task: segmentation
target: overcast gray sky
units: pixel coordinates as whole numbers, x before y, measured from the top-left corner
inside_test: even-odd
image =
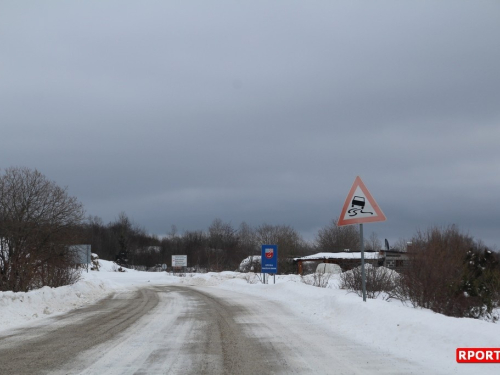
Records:
[[[89,215],[100,216],[107,224],[123,212],[151,233],[166,234],[173,224],[181,230],[206,229],[216,217],[237,227],[243,220],[254,226],[265,223],[291,225],[309,239],[338,215],[356,175],[360,176],[387,217],[387,222],[366,224],[365,233],[376,232],[380,239],[410,238],[420,227],[458,225],[461,230],[499,249],[500,241],[500,1],[186,1],[30,1],[4,0],[0,1],[0,169],[18,165],[36,169],[80,199]]]

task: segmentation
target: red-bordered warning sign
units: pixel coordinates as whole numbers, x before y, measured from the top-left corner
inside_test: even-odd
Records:
[[[346,199],[340,216],[337,225],[341,226],[373,222],[385,221],[386,218],[382,211],[364,184],[359,176],[357,176]]]

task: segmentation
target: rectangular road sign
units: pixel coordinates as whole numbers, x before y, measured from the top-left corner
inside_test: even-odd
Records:
[[[76,263],[79,264],[85,264],[87,265],[91,263],[91,245],[84,244],[80,244],[78,245],[74,245],[70,246],[70,250],[74,252],[76,259]]]
[[[261,260],[261,273],[268,273],[275,274],[277,273],[278,245],[262,245]]]
[[[172,267],[187,267],[187,255],[172,255]]]

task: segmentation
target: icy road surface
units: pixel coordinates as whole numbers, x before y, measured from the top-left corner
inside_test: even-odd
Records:
[[[3,332],[0,338],[0,374],[19,374],[229,374],[233,375],[258,374],[421,374],[428,371],[404,359],[389,356],[353,342],[347,338],[335,333],[334,329],[298,317],[278,303],[230,291],[207,287],[157,286],[130,292],[118,293],[94,305],[53,319],[26,329]]]

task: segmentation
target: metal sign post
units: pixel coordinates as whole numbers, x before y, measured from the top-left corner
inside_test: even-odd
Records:
[[[361,260],[362,280],[362,289],[363,301],[366,302],[366,276],[365,269],[364,248],[363,228],[363,224],[361,222],[359,225],[360,230],[361,250]]]
[[[386,218],[382,211],[364,184],[359,176],[357,176],[344,203],[337,225],[340,226],[359,224],[360,238],[362,285],[362,291],[363,301],[366,302],[366,277],[364,251],[363,223],[367,223],[385,221]]]

